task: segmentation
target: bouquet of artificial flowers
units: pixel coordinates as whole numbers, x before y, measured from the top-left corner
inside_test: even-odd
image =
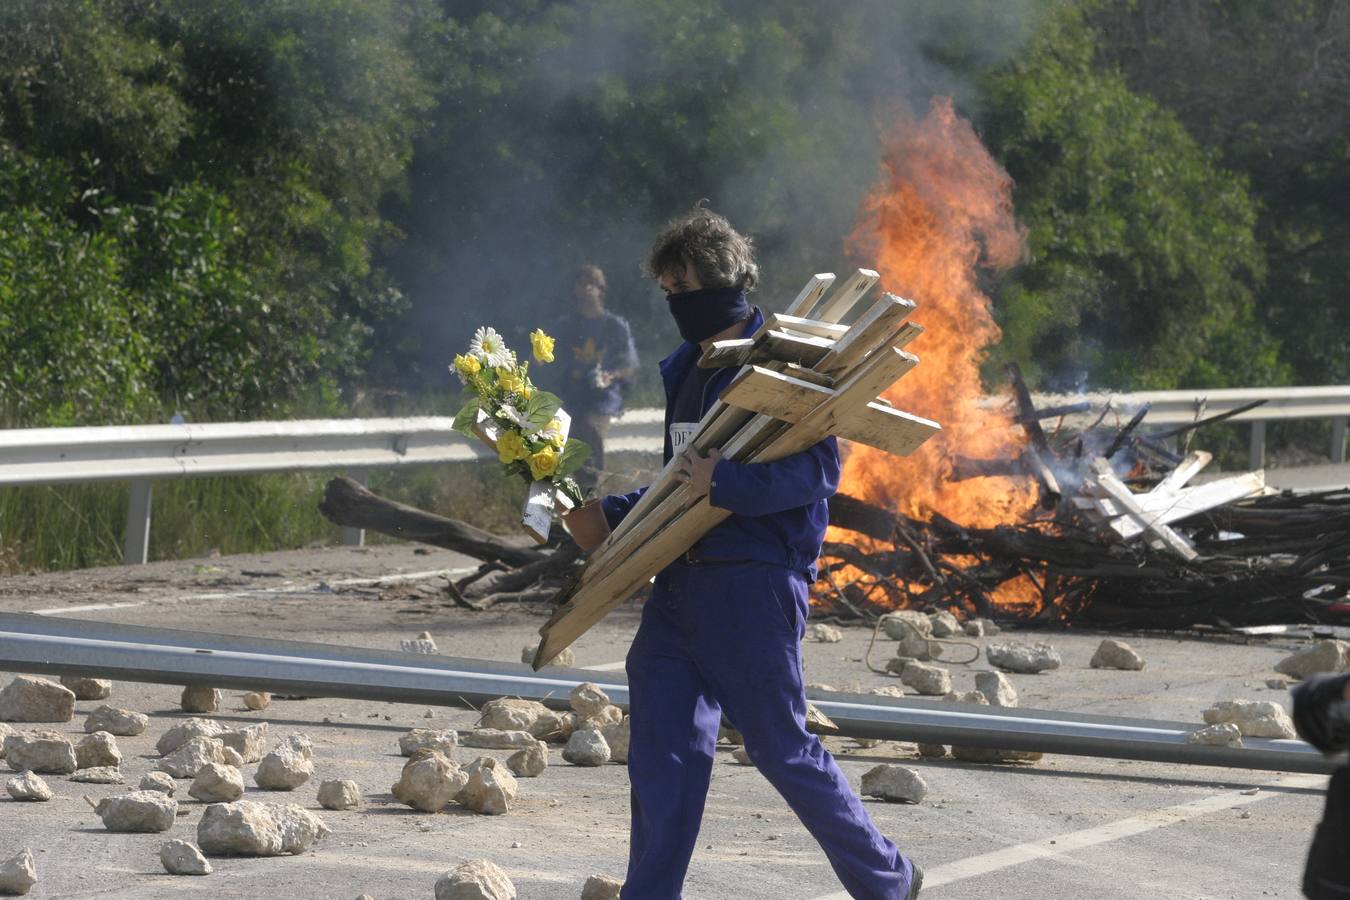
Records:
[[[521,476],[531,487],[523,522],[539,541],[547,538],[548,518],[555,496],[568,508],[582,503],[581,489],[570,475],[582,466],[591,449],[585,442],[567,437],[570,420],[556,395],[537,389],[529,379],[529,361],[521,362],[492,327],[479,327],[466,353],[455,356],[452,368],[465,386],[465,401],[454,421],[455,430],[479,438],[494,448],[507,472]],[[538,328],[530,336],[534,360],[542,364],[553,362],[554,340]]]

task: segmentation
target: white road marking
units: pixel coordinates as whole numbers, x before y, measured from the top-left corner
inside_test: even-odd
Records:
[[[580,668],[597,671],[614,671],[623,669],[626,664],[623,660],[618,662],[613,662],[581,667]]]
[[[393,583],[419,580],[440,575],[453,579],[476,571],[477,567],[441,569],[364,578],[352,578],[321,582],[310,587],[298,587],[292,581],[278,587],[236,591],[199,593],[140,602],[92,604],[29,610],[32,615],[55,615],[146,606],[152,603],[179,603],[197,601],[215,601],[247,598],[282,593],[316,593],[322,583],[332,587],[349,587]]]
[[[1103,825],[1020,844],[926,869],[924,884],[925,890],[986,874],[1034,860],[1054,858],[1085,848],[1136,835],[1219,811],[1254,803],[1279,794],[1263,791],[1249,795],[1234,791],[1143,813]],[[1324,786],[1328,777],[1324,775],[1290,775],[1262,784],[1262,788],[1302,788]],[[846,892],[837,892],[817,897],[812,900],[850,900]]]

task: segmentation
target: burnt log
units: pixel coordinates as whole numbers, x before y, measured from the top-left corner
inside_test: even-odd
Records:
[[[498,561],[512,567],[526,566],[549,559],[551,555],[537,549],[513,545],[483,530],[453,519],[440,516],[380,497],[350,478],[338,477],[328,481],[319,510],[328,520],[340,526],[366,529],[402,539],[424,543],[458,552],[485,561]]]

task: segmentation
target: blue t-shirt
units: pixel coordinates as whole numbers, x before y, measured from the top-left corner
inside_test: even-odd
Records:
[[[617,416],[623,412],[623,388],[627,386],[627,381],[617,381],[603,388],[597,382],[601,373],[636,369],[638,361],[629,325],[622,317],[606,311],[590,319],[575,313],[557,321],[549,332],[555,339],[555,366],[532,367],[531,373],[535,380],[558,393],[566,410],[573,415],[590,414]]]

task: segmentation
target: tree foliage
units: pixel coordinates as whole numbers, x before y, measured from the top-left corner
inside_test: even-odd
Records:
[[[1345,100],[1350,18],[1335,0],[1029,0],[1021,5],[991,0],[863,0],[829,9],[805,0],[303,0],[11,0],[0,11],[0,408],[16,422],[88,422],[152,418],[179,404],[215,419],[281,414],[297,404],[333,406],[340,387],[446,388],[450,350],[478,323],[526,331],[561,311],[574,265],[592,259],[610,274],[609,304],[631,319],[648,359],[675,337],[661,302],[635,266],[657,226],[703,197],[757,238],[769,302],[793,292],[810,272],[851,267],[843,251],[897,109],[924,107],[933,93],[952,94],[1015,178],[1017,213],[1027,228],[1028,261],[994,287],[1006,339],[1000,352],[1045,384],[1152,388],[1350,378],[1350,307],[1340,297],[1350,271],[1350,206],[1344,203],[1350,130]]]

